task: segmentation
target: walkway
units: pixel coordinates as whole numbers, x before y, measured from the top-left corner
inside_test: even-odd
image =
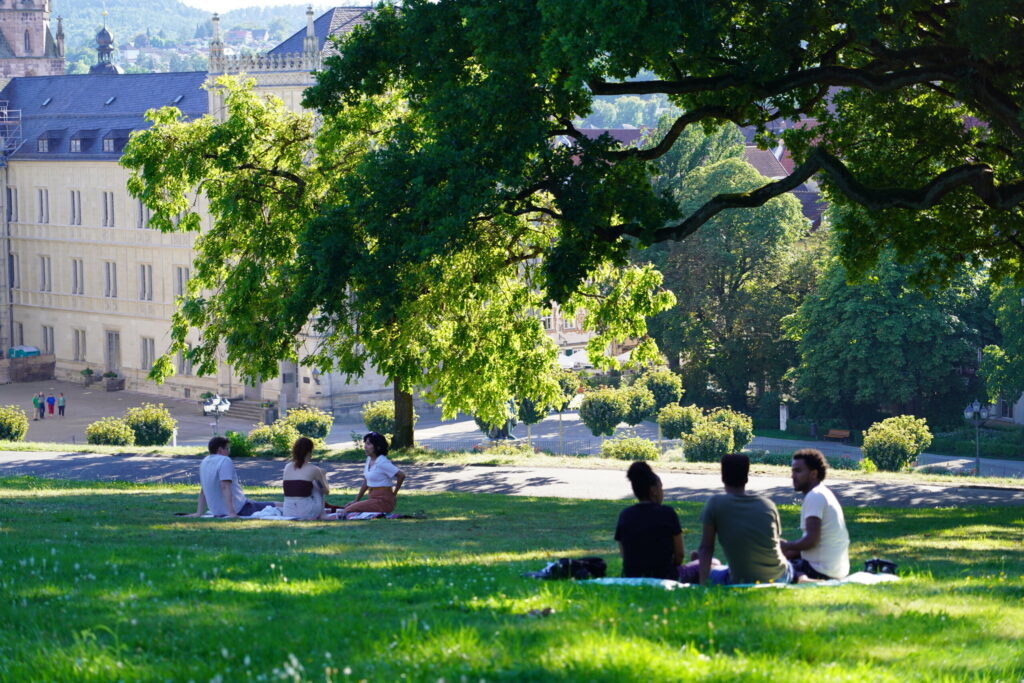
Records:
[[[632,496],[623,471],[528,467],[436,466],[407,466],[406,488],[416,491],[454,491],[538,497],[556,497],[617,500]],[[85,480],[127,480],[144,482],[197,483],[199,459],[61,453],[0,452],[0,476],[27,475]],[[833,476],[827,481],[844,506],[926,507],[980,505],[1024,505],[1024,489],[975,487],[968,484],[950,485],[854,480]],[[719,476],[710,474],[667,472],[662,475],[667,501],[702,501],[721,488]],[[242,484],[250,486],[279,486],[284,461],[238,460],[236,464]],[[753,477],[748,489],[762,492],[781,504],[800,503],[789,479],[781,477]],[[352,463],[325,463],[334,487],[357,488],[361,480],[361,465]]]

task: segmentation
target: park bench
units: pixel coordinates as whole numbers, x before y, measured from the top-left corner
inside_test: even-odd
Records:
[[[850,438],[851,430],[834,429],[830,429],[824,436],[825,439],[834,439],[844,441]]]

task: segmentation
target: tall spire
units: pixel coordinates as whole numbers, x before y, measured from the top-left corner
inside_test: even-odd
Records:
[[[62,16],[57,16],[57,33],[55,38],[58,56],[63,57],[65,56],[65,39],[62,22]]]
[[[308,55],[313,55],[319,52],[317,41],[314,29],[314,14],[312,5],[308,5],[306,13],[307,21],[306,34],[304,40],[303,51]]]

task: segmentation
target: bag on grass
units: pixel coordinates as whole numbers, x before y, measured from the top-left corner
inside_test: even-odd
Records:
[[[864,571],[874,574],[888,574],[897,575],[898,564],[894,562],[877,558],[871,558],[865,562]]]
[[[561,558],[548,564],[545,568],[539,571],[524,573],[525,577],[549,580],[573,578],[579,580],[584,580],[592,578],[601,578],[605,576],[607,567],[605,561],[599,557],[586,557],[584,558]]]

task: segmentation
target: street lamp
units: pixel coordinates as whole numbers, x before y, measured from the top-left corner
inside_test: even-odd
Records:
[[[976,431],[975,437],[976,453],[975,463],[976,467],[975,471],[977,476],[981,476],[980,467],[980,426],[989,416],[989,411],[987,406],[982,406],[978,400],[975,400],[965,408],[964,413],[965,419],[973,423],[975,427]]]

